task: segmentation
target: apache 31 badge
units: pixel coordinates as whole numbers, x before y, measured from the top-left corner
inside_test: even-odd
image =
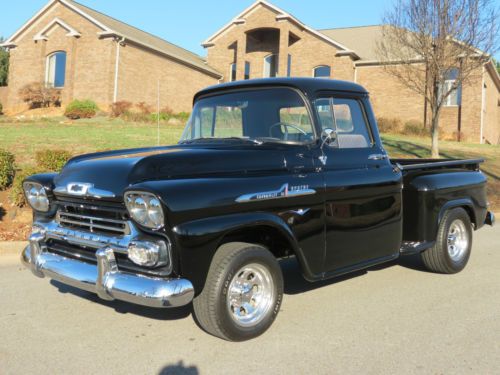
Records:
[[[291,186],[287,183],[282,185],[280,189],[272,191],[260,192],[253,193],[247,194],[242,195],[235,200],[239,203],[259,200],[265,200],[276,199],[299,196],[315,194],[317,192],[313,189],[309,189],[309,185],[299,185]]]

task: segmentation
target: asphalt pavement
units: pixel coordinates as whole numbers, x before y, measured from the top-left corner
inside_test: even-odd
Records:
[[[471,260],[464,271],[455,275],[443,275],[426,272],[417,258],[411,258],[338,279],[312,284],[302,279],[294,260],[283,262],[286,287],[282,310],[272,328],[259,338],[244,343],[230,343],[208,335],[197,326],[192,316],[190,306],[176,310],[155,310],[117,302],[106,302],[89,293],[46,279],[38,279],[20,265],[18,255],[0,255],[0,374],[235,374],[239,373],[266,374],[407,374],[500,374],[500,226],[493,228],[487,227],[476,232]]]

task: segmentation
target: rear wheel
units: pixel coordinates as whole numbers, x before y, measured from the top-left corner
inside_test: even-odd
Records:
[[[241,341],[253,338],[265,332],[273,322],[279,310],[283,293],[283,279],[280,267],[274,256],[266,249],[260,246],[246,243],[228,243],[219,248],[212,261],[206,282],[203,291],[194,299],[193,304],[195,315],[199,323],[207,332],[224,339],[232,341]]]
[[[446,212],[440,224],[436,242],[433,247],[426,250],[421,254],[423,262],[428,269],[435,272],[450,274],[459,272],[465,267],[468,262],[470,256],[472,244],[472,228],[469,216],[463,208],[455,208]]]

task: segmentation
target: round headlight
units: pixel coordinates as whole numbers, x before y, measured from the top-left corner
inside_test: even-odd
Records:
[[[23,187],[26,199],[30,206],[35,210],[43,212],[47,212],[49,209],[50,203],[46,192],[44,187],[40,184],[32,182],[24,182]]]
[[[143,192],[127,192],[125,195],[125,202],[131,218],[139,224],[152,229],[160,229],[164,224],[164,216],[162,206],[160,201],[154,194]]]

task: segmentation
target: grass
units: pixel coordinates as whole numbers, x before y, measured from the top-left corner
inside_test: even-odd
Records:
[[[3,117],[0,121],[0,147],[14,153],[18,166],[33,165],[36,151],[52,148],[69,150],[74,155],[101,150],[153,146],[157,145],[157,124],[127,122],[120,119],[111,119],[104,117],[71,122],[64,118],[50,118],[28,121],[16,122],[9,118]],[[495,210],[500,210],[500,146],[483,145],[445,141],[440,141],[440,148],[442,157],[451,158],[484,158],[485,162],[482,166],[483,172],[487,175],[489,182],[488,191],[490,200]],[[430,139],[412,136],[385,134],[382,138],[385,146],[391,157],[408,158],[423,158],[430,157]],[[179,139],[183,129],[183,125],[173,125],[162,123],[160,127],[160,144],[164,145],[176,143]]]
[[[486,161],[481,165],[481,169],[488,179],[488,183],[487,187],[490,204],[494,211],[500,212],[500,146],[495,145],[464,143],[465,142],[440,141],[439,144],[441,157],[446,158],[475,159],[483,159]],[[431,154],[430,151],[430,138],[410,137],[402,135],[385,134],[382,137],[383,144],[390,156],[394,158],[429,158]]]
[[[102,150],[141,147],[157,145],[157,125],[152,123],[136,123],[126,122],[120,119],[97,118],[70,122],[63,118],[54,118],[42,120],[17,122],[7,122],[5,118],[0,121],[0,147],[15,153],[17,165],[34,165],[34,156],[37,151],[50,148],[65,149],[75,155]],[[179,141],[184,125],[173,125],[162,123],[160,127],[160,145],[172,144]]]

